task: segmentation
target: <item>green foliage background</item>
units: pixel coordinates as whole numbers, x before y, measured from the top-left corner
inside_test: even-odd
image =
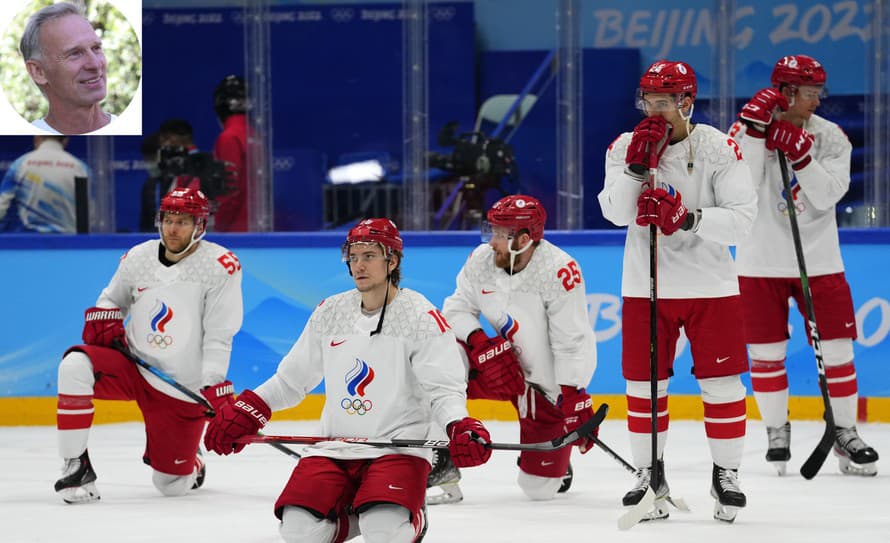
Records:
[[[86,0],[69,2],[84,6],[87,17],[101,38],[107,61],[107,95],[101,106],[105,111],[119,115],[127,108],[138,86],[141,75],[141,53],[137,35],[121,12],[106,0]],[[8,101],[21,116],[29,121],[42,118],[47,114],[48,105],[46,100],[28,75],[18,46],[28,18],[35,11],[57,2],[53,0],[32,0],[15,16],[6,29],[0,42],[0,85]]]

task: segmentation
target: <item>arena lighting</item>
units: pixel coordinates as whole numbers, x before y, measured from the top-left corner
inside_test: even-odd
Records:
[[[377,160],[367,160],[334,167],[328,171],[328,179],[333,184],[350,184],[373,181],[380,181],[384,175],[384,169],[381,163]]]

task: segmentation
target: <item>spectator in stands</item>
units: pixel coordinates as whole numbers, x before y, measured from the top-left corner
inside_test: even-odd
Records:
[[[35,136],[34,141],[35,149],[15,160],[0,184],[0,232],[23,232],[76,233],[75,178],[88,178],[88,169],[85,163],[64,150],[69,140],[64,136]]]
[[[95,131],[112,122],[117,116],[102,110],[100,103],[106,96],[106,71],[107,63],[100,39],[80,7],[65,1],[45,7],[33,14],[29,19],[20,42],[20,48],[28,73],[50,104],[46,118],[33,121],[33,125],[53,134],[81,134]]]
[[[214,158],[225,163],[227,171],[231,179],[231,190],[219,196],[216,200],[218,205],[215,217],[215,230],[223,232],[242,232],[248,230],[248,200],[247,196],[250,185],[250,177],[247,171],[246,153],[247,149],[247,123],[245,114],[247,110],[247,93],[243,78],[230,74],[222,80],[214,91],[214,109],[223,129],[216,139],[213,150]]]
[[[852,146],[840,126],[814,113],[825,96],[826,70],[816,59],[805,55],[789,55],[778,60],[771,75],[771,86],[758,91],[743,108],[729,134],[740,142],[757,190],[759,212],[751,236],[737,245],[737,261],[746,339],[751,363],[751,386],[768,432],[767,460],[783,475],[790,456],[789,388],[785,364],[789,334],[789,298],[794,298],[806,322],[806,303],[786,201],[779,160],[785,160],[807,273],[832,412],[836,426],[835,452],[842,474],[875,476],[879,454],[859,437],[856,427],[858,398],[853,342],[857,336],[855,312],[839,245],[835,206],[849,189]],[[809,326],[806,335],[813,342]]]

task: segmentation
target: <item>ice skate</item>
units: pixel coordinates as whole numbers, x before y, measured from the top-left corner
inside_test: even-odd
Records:
[[[731,523],[735,520],[738,510],[746,506],[746,496],[740,489],[738,482],[738,470],[723,468],[715,464],[713,465],[711,494],[715,499],[714,518],[722,521]]]
[[[561,485],[557,492],[558,493],[563,493],[567,492],[570,488],[573,480],[573,471],[571,463],[569,463],[566,474],[563,476]]]
[[[877,472],[876,462],[879,457],[877,452],[871,447],[864,443],[858,434],[856,426],[846,428],[837,427],[834,451],[839,461],[839,470],[845,475],[876,476]]]
[[[662,475],[660,484],[655,492],[654,501],[652,507],[645,512],[640,511],[644,515],[638,520],[645,521],[669,518],[669,513],[667,505],[670,496],[670,490],[666,480],[663,460],[658,460],[658,465]],[[623,496],[622,501],[623,505],[630,507],[639,505],[646,494],[650,484],[651,474],[652,470],[651,467],[638,468],[636,473],[637,481],[636,485]]]
[[[194,490],[199,488],[203,485],[206,473],[206,465],[203,459],[203,454],[199,448],[197,453],[195,461],[196,477],[193,485],[190,489]]]
[[[787,461],[791,458],[790,447],[790,422],[786,422],[783,426],[775,428],[771,427],[767,427],[768,441],[768,449],[766,453],[766,459],[776,470],[778,475],[782,476],[786,474]]]
[[[65,459],[62,476],[54,485],[55,490],[66,503],[72,504],[92,502],[101,499],[95,483],[97,476],[88,455],[86,449],[79,457]]]
[[[459,482],[461,477],[459,469],[454,465],[450,455],[447,450],[435,450],[435,459],[433,468],[428,477],[426,503],[428,505],[435,505],[449,503],[456,503],[462,501],[463,495],[459,487]],[[428,490],[435,487],[439,487],[440,491],[432,494]]]

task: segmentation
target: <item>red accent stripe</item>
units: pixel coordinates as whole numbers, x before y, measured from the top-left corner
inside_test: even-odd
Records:
[[[826,378],[828,382],[829,397],[839,398],[848,397],[857,393],[858,389],[854,365],[850,362],[839,366],[829,366],[825,368]],[[853,379],[839,382],[830,382],[834,379],[839,379],[853,377]]]
[[[780,361],[752,361],[751,374],[751,379],[752,387],[755,392],[775,392],[784,390],[788,388],[788,379],[784,364],[784,360]],[[781,375],[765,376],[763,374],[776,372],[776,371],[782,371]]]
[[[641,398],[630,396],[626,396],[628,405],[628,411],[631,411],[646,414],[643,416],[627,416],[628,430],[633,433],[647,433],[651,432],[651,401],[647,398]],[[663,412],[666,414],[658,416],[657,425],[657,430],[659,433],[667,431],[669,424],[669,414],[667,411],[667,396],[658,398],[657,404],[659,413]]]
[[[94,415],[95,414],[91,412],[89,413],[75,415],[61,414],[57,414],[57,428],[60,430],[70,430],[87,429],[91,427]]]
[[[88,409],[93,408],[92,395],[73,395],[59,394],[57,405],[59,409]]]
[[[810,163],[812,159],[811,155],[807,155],[803,160],[792,165],[793,170],[798,171],[802,169]]]
[[[745,400],[737,400],[739,401],[719,404],[704,403],[705,428],[708,438],[717,439],[730,439],[744,437],[746,428],[746,418],[735,421],[727,422],[710,421],[706,419],[725,419],[727,420],[746,415],[746,405]]]

